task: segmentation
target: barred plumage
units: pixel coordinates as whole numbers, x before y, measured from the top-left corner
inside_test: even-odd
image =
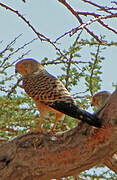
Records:
[[[100,127],[101,125],[98,118],[83,110],[79,109],[79,108],[74,100],[70,95],[68,91],[64,86],[61,81],[47,72],[41,64],[36,61],[32,59],[26,59],[19,61],[16,65],[16,71],[22,75],[23,84],[22,87],[25,91],[34,101],[37,106],[37,107],[40,112],[40,119],[39,130],[41,130],[41,125],[44,118],[48,111],[51,111],[56,113],[56,120],[54,126],[52,130],[54,131],[56,127],[58,120],[59,119],[63,119],[65,115],[65,114],[83,121],[95,126]]]

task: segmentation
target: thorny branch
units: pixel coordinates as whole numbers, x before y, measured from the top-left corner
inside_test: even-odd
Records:
[[[48,38],[44,35],[36,31],[36,30],[27,19],[16,10],[2,3],[0,3],[0,7],[1,5],[2,7],[7,9],[14,13],[26,23],[32,30],[37,36],[41,41],[46,41],[50,43],[66,60],[68,58],[66,57],[65,57],[63,53],[61,51],[55,44],[56,43],[54,43]]]
[[[16,10],[2,3],[0,3],[0,7],[1,6],[5,8],[7,9],[5,10],[9,10],[14,13],[24,21],[35,33],[41,41],[47,40],[48,41],[50,40],[43,35],[35,30],[35,28],[30,24],[28,20],[25,20],[27,19]]]
[[[57,58],[56,60],[49,61],[46,63],[42,63],[42,65],[51,65],[62,64],[66,64],[67,62],[68,61],[64,61],[62,62],[58,60],[61,58]],[[90,61],[84,62],[86,61],[71,61],[71,64],[88,64],[89,62]]]
[[[2,56],[8,49],[9,51],[11,47],[15,44],[17,39],[21,37],[19,36],[23,35],[21,34],[16,37],[14,38],[16,39],[14,39],[7,45],[5,49],[0,52],[0,56]],[[5,62],[5,60],[1,63],[0,67],[2,67]],[[1,43],[2,43],[2,42],[1,41]]]
[[[90,91],[92,98],[94,94],[93,93],[93,76],[96,64],[97,64],[99,52],[100,50],[100,44],[98,44],[97,51],[95,57],[94,63],[92,69],[91,69],[90,82]]]
[[[69,61],[65,64],[67,65],[66,75],[65,82],[66,80],[65,86],[67,90],[69,85],[69,81],[71,70],[71,66],[73,63],[72,64],[73,60],[72,62],[73,55],[74,54],[70,53]],[[82,32],[82,30],[79,35],[77,37],[75,41],[72,46],[75,46],[79,39]],[[77,62],[75,65],[78,64]]]
[[[15,54],[26,47],[28,45],[32,43],[34,43],[32,42],[38,39],[36,38],[26,43],[22,46],[18,48],[14,51],[9,54],[8,55],[8,56],[4,58],[2,64],[1,62],[0,68],[3,68],[1,72],[5,72],[3,71],[8,68],[9,67],[10,67],[15,64],[18,60],[14,61],[13,62],[13,63],[6,65],[8,66],[5,65],[4,69],[3,67],[5,63],[6,63],[9,58],[10,58]],[[6,47],[0,54],[2,56],[8,49],[9,51],[11,47],[12,49],[13,44],[15,44],[17,39],[22,35],[20,35],[16,37],[13,41],[9,43]],[[31,51],[29,50],[24,54],[23,55],[23,56],[29,53]]]
[[[78,30],[77,31],[73,31],[77,28],[74,28],[66,33],[65,35],[69,34],[71,36],[77,32],[79,30],[83,29],[84,28],[91,36],[93,36],[100,44],[101,42],[98,37],[97,35],[96,35],[92,32],[86,27],[84,27],[86,26],[82,27],[83,23],[84,25],[83,21],[80,17],[78,13],[64,0],[57,0],[60,2],[64,5],[65,5],[65,6],[77,19],[80,24],[80,26]],[[63,37],[63,36],[64,35],[60,36]],[[58,39],[60,39],[59,37]]]
[[[109,16],[103,15],[96,18],[94,18],[90,20],[86,23],[85,23],[80,26],[73,29],[72,28],[71,35],[72,35],[78,31],[79,30],[84,28],[89,25],[90,25],[94,22],[104,19],[115,18],[117,17],[117,14],[112,14],[114,15],[107,15]],[[103,23],[99,23],[102,25],[112,31],[116,34],[117,34],[117,31],[114,30],[108,26]],[[98,39],[98,41],[99,41],[99,40]]]
[[[68,89],[69,83],[69,77],[71,68],[71,64],[73,56],[74,55],[70,54],[69,62],[67,64],[67,73],[66,71],[67,75],[65,79],[66,83],[65,84],[66,89]]]
[[[71,36],[75,34],[78,31],[82,29],[85,29],[88,33],[89,34],[101,44],[102,44],[102,42],[99,38],[94,32],[87,28],[87,26],[91,25],[92,23],[97,22],[102,26],[107,29],[111,31],[116,34],[117,34],[117,31],[113,28],[103,22],[102,20],[111,18],[115,18],[117,17],[117,13],[114,13],[111,11],[116,10],[117,10],[117,8],[111,7],[109,7],[101,6],[95,3],[88,0],[80,0],[82,1],[97,8],[98,8],[98,10],[102,11],[110,15],[102,15],[98,13],[86,12],[75,11],[69,3],[68,4],[66,0],[58,0],[58,2],[62,3],[77,19],[80,25],[78,27],[74,28],[71,30],[66,32],[55,40],[53,43],[49,38],[42,34],[36,31],[36,30],[27,19],[16,10],[2,3],[0,3],[0,7],[1,6],[13,12],[14,13],[24,21],[32,30],[38,37],[41,41],[46,41],[50,43],[64,58],[68,60],[61,51],[55,44],[58,40],[69,34]],[[85,16],[92,16],[94,17],[85,23],[83,21],[80,15]],[[113,4],[117,5],[115,1],[112,1]]]
[[[80,0],[82,1],[89,4],[94,6],[98,8],[99,8],[99,10],[103,11],[110,14],[114,14],[112,12],[108,11],[109,7],[107,10],[107,7],[101,6],[95,3],[88,0]]]
[[[32,43],[36,40],[38,39],[36,38],[34,39],[33,39],[30,41],[26,43],[22,46],[18,48],[7,56],[7,60],[8,59],[19,51],[23,49],[27,46]],[[14,61],[11,65],[14,65],[17,61],[18,60]],[[26,52],[29,53],[30,49],[29,51]]]
[[[81,25],[65,33],[59,37],[57,38],[55,42],[56,42],[60,39],[69,34],[71,36],[75,34],[75,33],[81,29],[85,29],[88,33],[100,43],[102,44],[102,43],[98,36],[88,29],[87,26],[91,25],[92,23],[97,22],[101,24],[102,26],[115,33],[116,35],[117,33],[117,31],[109,26],[107,25],[102,21],[101,20],[112,18],[116,18],[117,17],[117,13],[113,13],[108,10],[110,8],[107,8],[103,6],[101,6],[97,4],[87,0],[81,0],[84,2],[92,5],[99,8],[101,10],[109,14],[110,15],[102,15],[94,13],[86,12],[82,12],[76,11],[65,1],[67,0],[57,0],[61,3],[75,16],[80,24]],[[84,23],[82,19],[79,15],[86,16],[91,16],[95,17],[91,19],[85,23]],[[116,10],[116,8],[112,8],[112,10]]]
[[[11,61],[13,60],[9,61],[8,60],[12,57],[13,59],[13,55],[15,55],[20,51],[26,47],[26,46],[30,44],[38,38],[36,38],[26,43],[20,47],[19,47],[15,50],[13,46],[20,37],[23,34],[20,34],[20,35],[16,37],[9,43],[8,44],[0,53],[0,55],[2,58],[3,59],[0,65],[0,74],[4,74],[5,75],[7,69],[12,67],[19,59],[21,59],[31,51],[29,50],[25,52],[16,59],[17,60]],[[7,93],[7,96],[10,97],[10,96],[15,90],[15,89],[19,83],[20,81],[19,79],[18,82],[14,86],[7,90],[4,87],[5,82],[7,82],[14,78],[15,76],[15,74],[10,74],[12,75],[8,74],[10,75],[3,77],[5,78],[2,78],[0,82],[1,86],[0,87],[0,91]],[[5,54],[8,50],[10,52],[6,54]]]
[[[5,70],[13,65],[20,59],[21,59],[31,51],[29,49],[28,51],[22,54],[17,60],[10,64],[5,66],[4,68],[3,66],[3,68],[1,72],[1,73],[5,71]],[[5,58],[5,61],[9,59],[7,58]],[[19,47],[19,49],[20,49],[20,48]],[[11,54],[12,56],[12,53]],[[13,52],[13,54],[14,54],[14,53]],[[10,58],[10,57],[9,56],[9,58]]]
[[[17,84],[16,82],[15,84],[11,89],[7,95],[8,99],[9,98],[11,94],[15,91],[16,87],[18,86],[22,79],[21,78],[17,80]]]

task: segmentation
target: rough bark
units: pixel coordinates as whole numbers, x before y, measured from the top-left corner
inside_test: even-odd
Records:
[[[99,112],[99,116],[101,119],[103,124],[102,128],[96,128],[92,127],[87,124],[80,122],[77,127],[74,128],[69,131],[60,134],[50,133],[36,133],[38,134],[31,133],[18,137],[10,142],[4,144],[0,146],[0,179],[3,180],[48,180],[53,178],[57,179],[68,176],[77,174],[85,170],[89,169],[98,164],[103,163],[116,172],[117,172],[117,166],[116,157],[117,145],[117,93],[117,89],[112,95],[107,103],[103,109]]]
[[[114,154],[114,155],[106,159],[106,161],[104,163],[106,166],[112,170],[117,174],[117,153]]]

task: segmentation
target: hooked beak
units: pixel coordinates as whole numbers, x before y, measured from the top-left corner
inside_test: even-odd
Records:
[[[18,72],[16,68],[15,70],[15,74],[19,73]]]

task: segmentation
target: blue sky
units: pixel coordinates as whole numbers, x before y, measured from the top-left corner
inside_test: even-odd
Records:
[[[20,0],[9,0],[0,2],[4,3],[17,10],[22,14],[23,14],[26,19],[30,21],[30,22],[35,28],[35,29],[49,38],[54,41],[58,37],[62,34],[70,30],[78,25],[76,18],[60,3],[56,0],[27,0],[25,4]],[[3,40],[3,48],[15,37],[22,33],[23,34],[16,45],[17,46],[22,45],[28,41],[29,41],[37,36],[34,33],[23,21],[10,11],[0,7],[0,40]],[[117,63],[116,55],[117,57],[117,47],[111,47],[106,49],[102,55],[106,57],[103,65],[102,86],[102,90],[106,90],[113,91],[112,82],[117,83],[116,77],[117,71],[116,69]],[[40,42],[40,39],[31,44],[28,48],[32,50],[27,57],[31,57],[41,61],[44,57],[48,57],[50,59],[56,59],[56,51],[53,46],[46,42]],[[68,2],[73,6],[75,10],[84,11],[94,11],[94,8],[85,4],[80,0],[69,0]],[[95,33],[99,35],[102,34],[106,34],[106,39],[111,40],[117,41],[117,36],[113,33],[112,33],[101,27],[96,25],[96,26],[92,25],[92,28]],[[60,45],[57,45],[61,50],[66,49],[70,46],[77,36],[75,35],[71,37],[67,36],[59,41]],[[117,28],[117,19],[109,19],[107,22],[113,27]],[[60,69],[55,69],[54,67],[48,68],[50,73],[56,75],[60,73]],[[91,38],[88,34],[84,32],[83,34],[83,38]],[[105,5],[109,5],[110,1],[108,0],[104,0]],[[97,2],[103,5],[101,0],[96,0],[92,2]],[[87,58],[87,53],[84,49],[83,55]],[[84,19],[85,23],[88,20]]]

